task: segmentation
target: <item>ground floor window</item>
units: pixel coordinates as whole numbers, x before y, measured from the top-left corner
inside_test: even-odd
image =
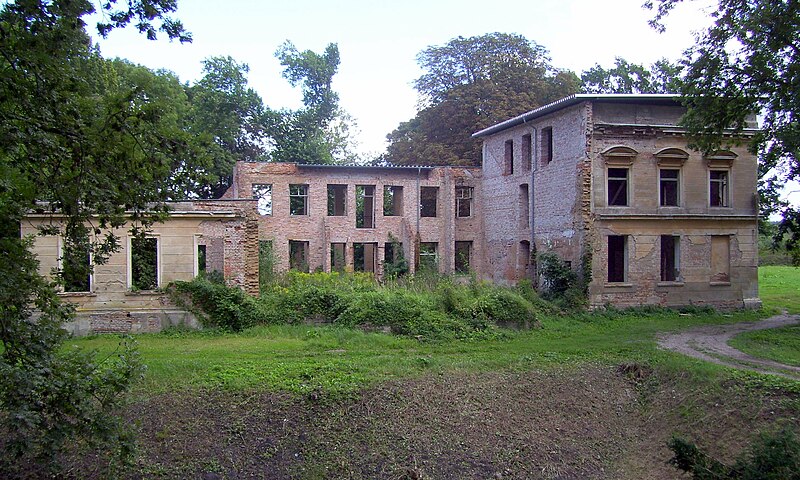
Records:
[[[627,236],[617,235],[612,235],[608,237],[608,282],[626,282],[627,258]]]
[[[132,237],[130,243],[130,257],[131,281],[130,286],[132,290],[155,290],[159,285],[158,244],[158,238],[154,237]]]
[[[345,258],[346,244],[344,243],[331,243],[330,248],[331,267],[331,271],[336,272],[345,272],[346,256]]]
[[[677,281],[679,277],[679,273],[680,251],[679,247],[680,243],[680,237],[671,235],[663,235],[660,237],[661,257],[661,281]]]
[[[309,263],[308,258],[309,242],[303,241],[294,241],[290,240],[289,243],[290,256],[289,260],[289,264],[290,269],[296,270],[308,273],[309,271]]]
[[[90,247],[88,237],[85,237],[76,243],[74,242],[63,242],[59,260],[64,291],[67,292],[89,292],[91,288],[91,262]]]
[[[274,274],[275,261],[274,259],[273,244],[271,240],[259,240],[259,285],[263,287],[267,285],[273,278]]]
[[[353,243],[354,253],[354,270],[357,271],[375,273],[376,269],[376,260],[377,244],[373,243]]]
[[[470,269],[470,263],[472,247],[472,241],[455,241],[455,269],[456,273],[468,273]]]
[[[715,235],[711,237],[711,282],[730,282],[730,236],[726,235]]]
[[[420,243],[419,258],[419,270],[425,270],[438,271],[438,256],[437,251],[438,244],[435,242],[424,242]]]

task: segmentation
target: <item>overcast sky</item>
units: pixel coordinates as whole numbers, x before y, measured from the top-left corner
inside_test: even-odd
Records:
[[[358,122],[360,147],[364,153],[382,152],[386,147],[385,136],[401,122],[414,117],[417,98],[411,82],[421,74],[415,60],[416,55],[427,46],[443,44],[457,36],[469,37],[495,32],[520,34],[550,49],[553,66],[574,70],[578,74],[596,64],[611,66],[616,56],[647,65],[664,56],[674,60],[694,41],[692,32],[711,22],[698,1],[681,6],[668,18],[666,34],[656,33],[647,23],[653,13],[640,7],[644,0],[513,0],[494,3],[469,0],[339,1],[302,0],[275,2],[252,0],[179,0],[177,16],[193,34],[193,44],[181,44],[163,39],[151,43],[132,28],[112,32],[107,39],[97,40],[104,56],[125,58],[152,68],[164,68],[174,71],[182,81],[194,82],[201,74],[201,61],[209,56],[228,55],[250,66],[249,83],[271,108],[299,107],[301,96],[299,89],[293,89],[281,75],[282,68],[273,54],[285,40],[291,40],[299,50],[310,49],[321,54],[328,43],[338,43],[342,60],[333,85],[340,96],[340,105]]]

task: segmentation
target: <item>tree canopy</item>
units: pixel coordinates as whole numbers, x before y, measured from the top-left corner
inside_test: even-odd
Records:
[[[468,38],[458,37],[441,46],[431,46],[420,52],[416,60],[425,73],[416,80],[415,87],[420,95],[420,109],[415,117],[401,124],[386,137],[390,143],[384,160],[396,164],[480,165],[480,142],[471,138],[471,134],[478,130],[578,91],[580,83],[575,73],[553,68],[546,48],[520,35],[500,33],[492,33]]]
[[[642,65],[629,62],[621,57],[616,57],[614,67],[607,69],[598,64],[581,74],[582,85],[582,92],[591,94],[612,93],[621,94],[644,93],[678,93],[680,85],[681,66],[673,63],[666,59],[661,59],[648,68]]]
[[[695,45],[687,50],[682,61],[684,76],[680,92],[689,111],[682,121],[694,139],[694,146],[703,151],[714,151],[732,140],[725,132],[740,133],[746,126],[746,118],[753,114],[762,114],[763,122],[761,133],[752,141],[751,148],[760,155],[760,172],[761,212],[763,219],[779,210],[783,218],[777,239],[788,233],[789,245],[796,252],[795,259],[800,264],[800,212],[797,207],[779,200],[779,190],[787,181],[800,179],[800,34],[800,2],[780,0],[719,0],[710,25],[698,35]],[[651,23],[657,29],[664,29],[662,21],[681,0],[650,0],[645,5],[657,12]]]

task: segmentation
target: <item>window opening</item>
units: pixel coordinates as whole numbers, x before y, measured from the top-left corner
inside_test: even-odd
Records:
[[[608,206],[628,206],[628,168],[608,168]]]
[[[728,177],[728,171],[712,170],[710,173],[710,206],[715,207],[725,207],[729,206]]]
[[[542,162],[546,164],[551,162],[553,159],[552,129],[553,127],[546,127],[541,130],[541,154]]]
[[[437,209],[438,187],[421,187],[420,192],[421,201],[420,214],[421,217],[437,217]]]
[[[252,186],[253,198],[257,199],[257,210],[260,215],[272,215],[272,184],[253,184]]]
[[[290,258],[289,257],[290,264],[290,269],[308,273],[309,271],[308,252],[309,242],[303,241],[295,241],[289,240]]]
[[[469,273],[471,256],[472,245],[472,241],[455,241],[455,269],[456,273]]]
[[[75,242],[63,242],[60,263],[64,292],[89,292],[91,288],[91,249],[88,236],[85,236]]]
[[[661,245],[661,281],[677,281],[679,277],[679,262],[680,256],[679,251],[679,236],[663,235],[660,237]]]
[[[438,244],[435,242],[420,242],[419,263],[420,270],[438,271],[438,259],[437,250]]]
[[[154,237],[131,237],[131,275],[132,282],[130,287],[134,290],[153,290],[159,287],[158,276],[158,239]]]
[[[328,216],[346,216],[346,199],[347,185],[341,185],[329,184],[327,187],[327,202]]]
[[[608,236],[608,282],[624,282],[626,279],[627,236]]]
[[[330,246],[331,251],[330,255],[331,261],[331,271],[338,272],[344,272],[345,270],[346,259],[345,255],[346,243],[331,243]]]
[[[308,185],[289,185],[290,195],[290,215],[297,216],[308,215]]]
[[[504,175],[512,175],[514,172],[514,153],[513,140],[508,140],[505,142],[504,161]]]
[[[471,210],[473,194],[473,187],[456,187],[455,193],[456,195],[456,217],[471,217]]]
[[[530,205],[529,188],[528,184],[522,184],[519,188],[519,223],[521,228],[528,228],[530,224]]]
[[[375,273],[376,261],[377,244],[373,243],[353,243],[354,251],[354,271]]]
[[[679,206],[679,170],[675,169],[660,169],[660,206]]]
[[[273,248],[273,244],[271,240],[259,240],[259,286],[263,288],[274,279],[275,261]]]
[[[206,273],[207,269],[207,245],[197,245],[197,251],[198,273],[202,274]]]
[[[522,136],[522,142],[521,146],[522,150],[521,154],[522,166],[523,170],[527,172],[531,170],[532,158],[532,136],[529,134],[527,134]]]
[[[356,228],[374,228],[374,199],[375,187],[366,185],[356,185]]]
[[[383,211],[384,216],[403,216],[403,186],[384,186]]]

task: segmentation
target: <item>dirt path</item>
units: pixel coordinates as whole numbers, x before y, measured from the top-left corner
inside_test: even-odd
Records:
[[[756,322],[706,326],[680,332],[658,335],[658,346],[700,359],[731,367],[778,375],[793,379],[800,379],[800,367],[792,366],[751,356],[728,345],[728,341],[736,335],[749,331],[783,327],[800,323],[800,315],[791,315],[785,313]]]

